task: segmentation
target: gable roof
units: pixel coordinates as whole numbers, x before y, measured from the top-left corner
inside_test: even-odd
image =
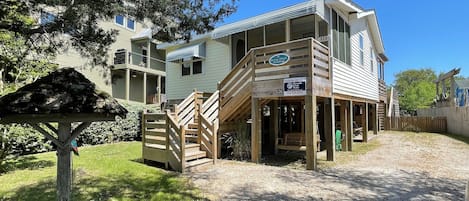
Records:
[[[462,89],[466,88],[469,88],[469,79],[465,79],[463,80],[455,80],[456,84],[459,88],[464,88]]]
[[[103,116],[120,116],[124,117],[128,111],[122,106],[112,97],[107,93],[97,90],[94,83],[90,81],[81,74],[72,68],[62,68],[30,84],[23,86],[15,92],[0,97],[0,118],[12,115],[24,115],[28,114],[35,115],[51,115],[58,114],[62,115],[77,114],[97,114]]]
[[[366,17],[370,28],[371,36],[376,47],[377,52],[384,61],[388,60],[386,56],[381,34],[375,10],[365,10],[357,4],[350,0],[310,0],[301,3],[269,12],[232,23],[215,28],[212,32],[195,36],[191,41],[212,38],[213,39],[221,38],[236,33],[259,27],[302,16],[315,13],[323,17],[325,13],[323,4],[336,7],[350,13],[356,13],[358,18]],[[166,49],[173,46],[183,44],[187,41],[175,41],[177,42],[157,44],[157,49]]]

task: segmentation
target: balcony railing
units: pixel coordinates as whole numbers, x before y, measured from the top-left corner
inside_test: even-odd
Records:
[[[150,57],[148,62],[148,56],[133,52],[132,52],[125,50],[119,50],[121,51],[117,51],[114,55],[114,65],[127,64],[138,66],[145,68],[150,68],[156,70],[164,71],[165,69],[165,61],[156,58]]]
[[[387,102],[387,92],[386,85],[384,80],[379,80],[379,97],[380,101],[382,101]]]

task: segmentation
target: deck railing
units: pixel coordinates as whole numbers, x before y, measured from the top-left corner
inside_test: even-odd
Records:
[[[198,125],[198,144],[200,144],[202,150],[207,151],[209,158],[212,158],[214,163],[215,163],[218,156],[218,136],[217,136],[219,124],[218,118],[219,102],[219,91],[216,91],[211,97],[204,102],[202,106],[199,114]]]
[[[168,161],[172,168],[178,171],[182,172],[185,167],[185,129],[183,125],[179,125],[175,119],[171,115],[169,109],[166,114],[166,127],[167,125],[166,132],[166,138],[168,139],[168,143],[166,144],[166,148],[168,157]]]
[[[149,57],[145,55],[139,53],[128,51],[126,49],[122,49],[114,53],[114,65],[125,64],[130,64],[146,68],[151,68],[157,70],[164,70],[165,68],[165,61],[153,57]]]
[[[379,80],[379,100],[382,101],[387,102],[387,92],[386,85],[384,80]]]

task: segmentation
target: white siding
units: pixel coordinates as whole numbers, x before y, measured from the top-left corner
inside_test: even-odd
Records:
[[[335,93],[379,101],[378,82],[378,76],[375,57],[374,60],[374,67],[372,72],[370,69],[370,48],[372,44],[370,41],[369,33],[366,19],[362,18],[349,22],[351,33],[351,66],[348,65],[338,60],[334,59],[333,64],[333,92]],[[359,34],[363,35],[364,47],[363,51],[364,53],[364,63],[363,67],[360,63]]]
[[[230,49],[229,44],[220,42],[213,40],[208,40],[206,43],[206,59],[202,63],[202,67],[203,73],[194,75],[182,76],[181,69],[181,64],[171,62],[167,62],[166,67],[167,77],[166,81],[167,81],[166,91],[168,100],[179,99],[183,99],[191,93],[194,88],[200,91],[209,92],[214,92],[217,88],[217,83],[223,79],[229,72],[231,68],[230,65]]]

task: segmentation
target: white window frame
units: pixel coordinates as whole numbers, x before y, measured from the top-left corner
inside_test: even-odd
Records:
[[[135,31],[136,29],[136,20],[134,18],[126,16],[121,14],[118,14],[114,16],[114,24],[118,26],[126,29],[131,31]],[[116,22],[117,17],[118,15],[123,16],[123,23],[122,25]],[[128,25],[128,21],[131,20],[132,20],[134,25],[133,29],[129,28]]]
[[[364,65],[364,38],[362,34],[358,34],[359,36],[359,42],[358,46],[359,50],[359,61],[361,66],[363,67]]]
[[[130,30],[135,31],[136,27],[136,20],[133,18],[129,17],[125,17],[126,20],[125,21],[126,27],[125,25],[126,29]],[[133,22],[133,28],[129,28],[128,24],[129,20],[132,20]]]
[[[118,14],[114,16],[114,24],[119,25],[117,26],[125,27],[126,21],[126,17],[123,15]],[[123,21],[121,22],[124,24],[121,24],[117,23],[117,16],[122,16],[123,17]]]

